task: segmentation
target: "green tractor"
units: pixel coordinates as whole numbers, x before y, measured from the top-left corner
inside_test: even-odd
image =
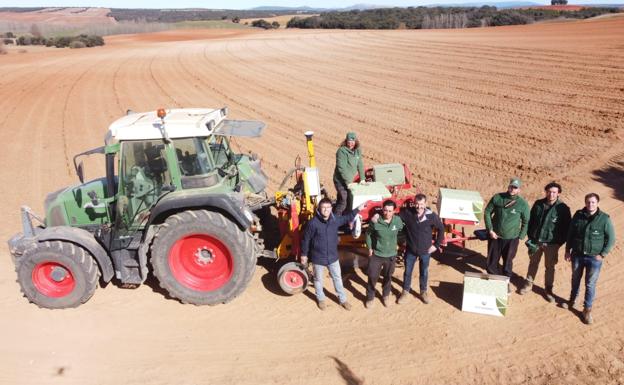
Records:
[[[23,233],[16,234],[9,242],[21,290],[30,301],[43,308],[66,308],[78,306],[92,297],[100,279],[104,285],[115,277],[124,287],[136,287],[147,280],[150,268],[163,290],[184,303],[211,305],[228,302],[243,292],[253,275],[258,257],[265,254],[259,217],[274,202],[266,196],[267,179],[256,156],[236,154],[230,145],[231,137],[258,137],[266,125],[261,122],[226,119],[228,108],[216,109],[177,109],[128,114],[111,124],[103,146],[74,156],[74,165],[81,183],[49,194],[45,201],[45,219],[39,218],[27,207],[22,207]],[[83,156],[104,156],[106,176],[84,183]]]

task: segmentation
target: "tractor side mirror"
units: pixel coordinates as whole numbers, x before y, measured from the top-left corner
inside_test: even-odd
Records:
[[[76,169],[77,175],[81,183],[84,183],[84,168],[82,160],[78,165]]]

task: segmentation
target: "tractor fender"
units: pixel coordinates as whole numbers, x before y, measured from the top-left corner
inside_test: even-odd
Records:
[[[74,243],[88,250],[95,258],[100,268],[104,282],[108,282],[112,279],[114,272],[112,262],[108,254],[102,246],[97,241],[91,233],[81,228],[66,226],[54,226],[45,228],[35,236],[35,241],[40,242],[54,240],[59,240]]]
[[[221,213],[228,217],[243,231],[247,230],[251,225],[253,218],[251,211],[245,207],[244,200],[241,194],[232,193],[228,194],[216,194],[212,193],[200,194],[194,192],[192,193],[184,193],[167,196],[156,204],[156,206],[152,208],[148,225],[162,223],[170,214],[181,211],[191,209],[207,209]]]

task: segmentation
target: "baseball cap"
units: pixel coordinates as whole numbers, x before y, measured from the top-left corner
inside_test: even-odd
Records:
[[[349,140],[356,140],[356,133],[354,132],[348,132],[346,136],[346,139]]]
[[[521,186],[521,180],[518,178],[512,178],[509,183],[509,186],[514,186],[512,187],[520,188]]]

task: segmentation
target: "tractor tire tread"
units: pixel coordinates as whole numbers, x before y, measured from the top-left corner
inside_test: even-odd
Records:
[[[39,307],[48,309],[75,308],[88,301],[94,294],[101,274],[96,262],[92,255],[81,246],[70,242],[62,241],[47,241],[35,243],[24,252],[20,258],[20,263],[16,264],[17,282],[20,286],[20,290],[24,297]],[[56,261],[57,256],[58,261],[63,263],[63,267],[67,264],[74,264],[73,268],[80,269],[72,272],[73,277],[82,278],[82,282],[76,282],[82,293],[70,294],[74,297],[72,301],[66,297],[59,299],[48,297],[38,293],[32,282],[32,270],[39,259]],[[41,253],[52,256],[41,258]]]
[[[166,219],[162,226],[153,237],[153,242],[150,248],[152,270],[158,281],[159,286],[172,297],[177,299],[184,304],[207,305],[211,306],[229,302],[241,294],[249,284],[255,270],[256,262],[256,257],[251,235],[248,231],[243,231],[235,224],[219,213],[203,209],[201,210],[188,210],[173,215]],[[233,263],[236,268],[232,278],[224,286],[213,291],[203,292],[194,290],[184,286],[178,282],[171,272],[168,261],[170,249],[180,236],[184,235],[185,228],[194,228],[188,231],[197,231],[197,223],[201,223],[202,229],[206,229],[206,233],[215,237],[232,249],[239,252],[232,252]]]

